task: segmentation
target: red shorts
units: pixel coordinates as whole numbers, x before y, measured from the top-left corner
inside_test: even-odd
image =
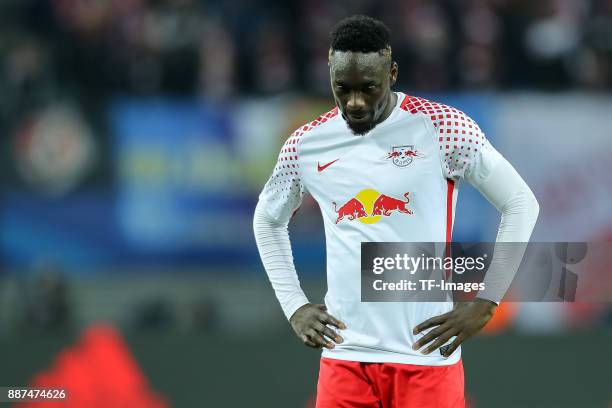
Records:
[[[317,391],[316,408],[464,408],[464,374],[461,360],[454,365],[444,366],[427,366],[393,363],[368,363],[321,358],[319,377]]]

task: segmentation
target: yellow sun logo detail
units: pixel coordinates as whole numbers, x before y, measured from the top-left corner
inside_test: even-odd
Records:
[[[377,199],[380,195],[378,191],[371,189],[366,189],[359,192],[355,197],[362,203],[367,214],[372,214],[374,208],[374,204]],[[366,217],[361,217],[356,219],[365,224],[372,224],[378,222],[382,216],[380,215],[369,215]]]

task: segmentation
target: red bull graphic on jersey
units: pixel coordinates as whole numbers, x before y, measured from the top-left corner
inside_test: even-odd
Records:
[[[408,214],[412,214],[412,211],[406,208],[406,205],[410,202],[408,197],[409,193],[408,192],[404,194],[406,201],[404,201],[382,194],[378,197],[374,204],[374,207],[372,213],[373,216],[379,215],[390,216],[392,212],[397,210],[402,213]]]
[[[421,153],[417,152],[413,145],[406,145],[402,146],[392,146],[391,150],[384,159],[387,160],[391,159],[394,165],[399,167],[403,167],[407,166],[412,162],[414,158],[422,157]]]
[[[338,215],[336,222],[337,225],[345,216],[349,220],[353,220],[357,218],[368,217],[368,215],[365,210],[364,204],[355,198],[352,198],[338,209],[336,202],[333,202],[334,210]]]
[[[383,217],[388,217],[396,213],[409,214],[413,214],[411,210],[407,208],[409,201],[409,194],[407,191],[404,195],[405,200],[395,198],[371,189],[366,189],[361,191],[355,196],[339,207],[336,202],[332,202],[334,210],[337,214],[336,225],[342,221],[350,221],[357,220],[365,224],[372,224],[377,222]]]

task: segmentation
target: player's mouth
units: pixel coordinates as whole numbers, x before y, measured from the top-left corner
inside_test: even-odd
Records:
[[[356,124],[363,124],[369,121],[370,117],[369,113],[367,112],[357,112],[353,113],[347,112],[347,117],[349,122]]]

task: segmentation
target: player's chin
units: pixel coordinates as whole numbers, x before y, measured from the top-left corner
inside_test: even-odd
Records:
[[[347,121],[347,124],[352,133],[356,135],[363,135],[370,131],[373,127],[373,123],[371,122],[359,122]]]

